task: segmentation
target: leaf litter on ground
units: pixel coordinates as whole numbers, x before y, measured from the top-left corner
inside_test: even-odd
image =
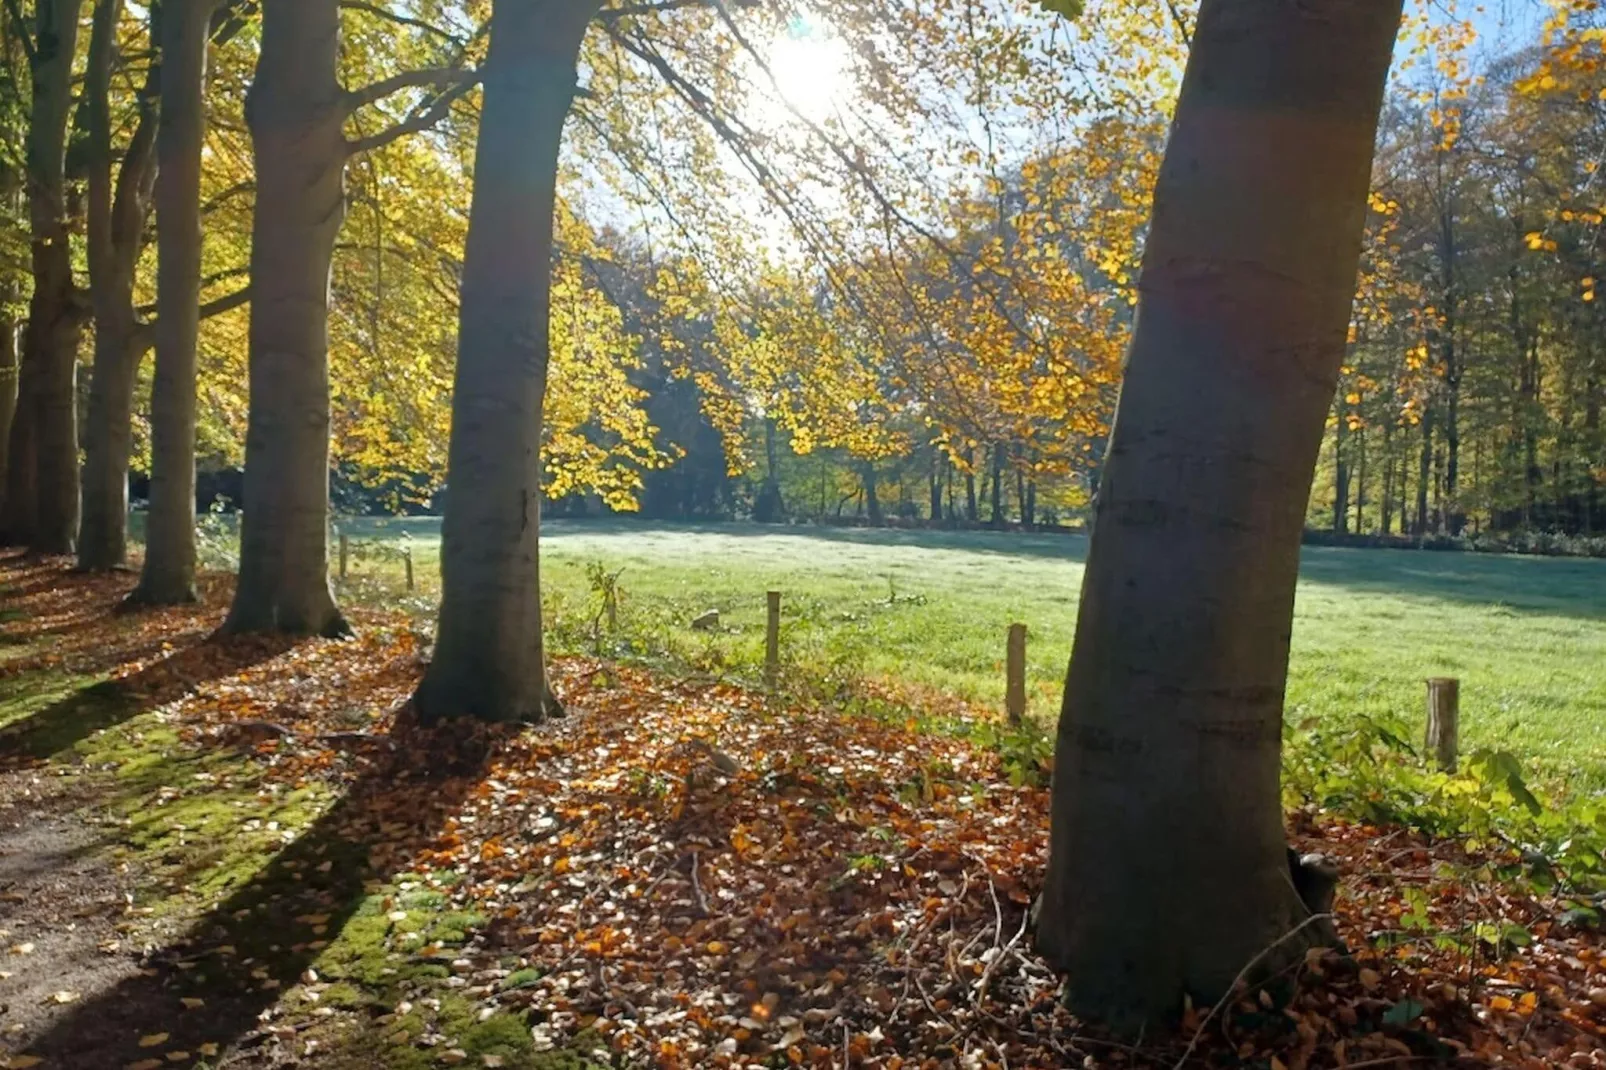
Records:
[[[1305,811],[1290,817],[1294,844],[1336,858],[1344,877],[1334,919],[1354,958],[1312,955],[1293,973],[1290,1002],[1243,990],[1217,1008],[1186,1007],[1173,1037],[1133,1044],[1080,1025],[1056,1001],[1060,978],[1032,952],[1027,918],[1047,861],[1048,791],[1012,784],[992,752],[901,722],[794,704],[728,683],[684,680],[582,657],[558,658],[552,676],[570,714],[540,727],[415,725],[405,705],[423,665],[419,635],[400,614],[356,610],[359,638],[341,641],[208,640],[227,582],[209,577],[210,608],[115,613],[126,579],[70,575],[64,566],[10,558],[0,568],[14,618],[0,627],[25,653],[0,664],[0,679],[48,669],[108,677],[192,751],[243,754],[267,785],[342,795],[327,833],[358,851],[363,888],[379,896],[387,970],[407,978],[351,1010],[319,1005],[330,984],[315,958],[352,915],[335,907],[282,907],[310,964],[283,978],[265,966],[228,975],[228,984],[257,989],[265,1006],[251,1035],[210,1037],[196,1051],[301,1036],[308,1023],[351,1015],[448,1065],[470,1056],[426,1017],[445,998],[470,1001],[479,1019],[517,1015],[534,1050],[582,1048],[615,1065],[947,1067],[1259,1065],[1293,1069],[1446,1063],[1532,1067],[1606,1065],[1606,940],[1524,885],[1467,879],[1508,855]],[[233,952],[196,931],[146,958],[165,967]],[[182,1022],[150,1021],[138,1043],[180,1043]],[[205,777],[167,786],[167,798],[216,790]],[[30,1065],[29,1037],[6,1037],[15,1065]],[[282,835],[286,857],[303,830],[259,826],[251,833]],[[44,769],[71,759],[19,755],[13,766]],[[207,1014],[210,992],[185,995],[182,1009]],[[445,916],[473,920],[444,938],[432,923]],[[303,859],[289,864],[298,876],[330,869]]]

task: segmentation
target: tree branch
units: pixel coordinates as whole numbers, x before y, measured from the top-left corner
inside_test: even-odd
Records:
[[[709,0],[657,0],[657,2],[630,4],[602,10],[597,16],[599,20],[610,23],[621,19],[658,13],[696,6],[709,6]]]
[[[403,89],[429,87],[444,89],[459,85],[466,80],[477,81],[479,77],[478,72],[460,67],[432,68],[404,72],[346,93],[345,100],[348,113],[378,101]]]
[[[202,321],[235,309],[249,303],[251,299],[251,286],[247,285],[231,293],[202,304],[199,309],[199,316]]]
[[[214,9],[209,30],[211,43],[215,47],[220,47],[228,43],[243,30],[256,10],[256,4],[250,0],[219,0],[219,6]]]
[[[455,102],[463,97],[480,82],[482,76],[479,71],[466,72],[470,75],[442,93],[426,108],[415,111],[410,117],[375,134],[347,141],[347,153],[351,156],[381,148],[403,137],[429,129],[446,116]]]
[[[22,45],[28,61],[31,65],[37,61],[37,51],[20,6],[19,0],[5,0],[6,9],[16,29],[16,35]]]
[[[467,39],[439,26],[422,19],[411,17],[364,0],[340,0],[339,6],[343,9],[363,12],[397,25],[406,26],[444,39],[460,46],[467,44]]]

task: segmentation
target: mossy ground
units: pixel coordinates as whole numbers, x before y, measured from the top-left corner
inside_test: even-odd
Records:
[[[231,747],[184,732],[170,712],[98,673],[50,664],[51,635],[29,639],[26,622],[8,608],[6,642],[0,655],[0,754],[14,777],[52,780],[52,797],[93,831],[90,848],[107,866],[138,875],[124,926],[132,943],[153,949],[147,960],[173,971],[164,981],[199,1018],[209,1007],[239,1004],[252,1014],[218,1011],[223,1050],[254,1017],[271,1022],[301,1053],[316,1052],[318,1066],[420,1068],[446,1065],[463,1052],[469,1065],[555,1070],[589,1065],[583,1051],[536,1051],[523,1014],[485,1012],[453,989],[452,953],[486,923],[483,914],[454,907],[448,896],[451,874],[375,874],[360,836],[346,838],[344,786],[335,777],[288,784],[270,775],[273,749]],[[174,1065],[207,1066],[212,1045],[203,1041],[166,1054]],[[150,1034],[171,1033],[178,1045],[179,1027],[155,1020],[142,1025]]]

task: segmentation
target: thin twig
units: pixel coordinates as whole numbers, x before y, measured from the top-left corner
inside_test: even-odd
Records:
[[[1237,974],[1227,990],[1199,1024],[1182,1055],[1174,1065],[1172,1070],[1181,1070],[1191,1056],[1208,1025],[1233,997],[1248,974],[1274,950],[1311,925],[1324,921],[1331,922],[1334,915],[1325,912],[1311,915],[1252,957]]]
[[[1028,925],[1030,914],[1025,912],[1019,929],[1006,946],[988,963],[978,984],[975,1003],[978,1008],[984,1005],[989,984],[998,967],[1010,954],[1025,935]]]
[[[698,876],[699,854],[695,849],[692,853],[691,880],[698,906],[703,917],[708,917],[711,913],[705,896],[701,888]]]

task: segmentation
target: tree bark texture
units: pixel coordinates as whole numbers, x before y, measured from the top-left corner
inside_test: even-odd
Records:
[[[342,129],[348,105],[338,81],[339,11],[337,0],[263,0],[261,50],[247,108],[257,180],[251,259],[252,298],[249,332],[249,415],[246,445],[240,568],[235,596],[224,631],[338,635],[349,630],[334,601],[328,578],[328,506],[330,413],[327,328],[332,252],[345,212],[343,177],[347,148]]]
[[[200,220],[201,156],[206,131],[204,98],[209,28],[216,0],[164,0],[161,40],[163,75],[161,98],[162,121],[157,141],[158,172],[154,193],[158,252],[156,346],[151,405],[152,460],[145,556],[140,581],[130,601],[164,605],[195,601],[196,549],[195,535],[196,391],[202,240]]]
[[[139,362],[148,346],[134,306],[135,271],[141,254],[155,173],[160,65],[153,59],[138,97],[138,120],[114,177],[113,118],[111,114],[111,75],[117,59],[116,34],[124,7],[123,0],[99,0],[94,13],[85,88],[90,142],[88,246],[91,304],[95,320],[94,349],[82,486],[82,519],[78,543],[78,566],[86,570],[106,570],[125,566],[127,555],[128,472],[132,447],[132,407]],[[153,43],[160,18],[160,6],[153,8]]]
[[[83,317],[73,275],[66,202],[65,151],[72,100],[72,72],[82,0],[37,0],[28,136],[25,147],[29,209],[33,287],[23,345],[17,418],[12,422],[4,516],[0,521],[5,541],[46,553],[71,554],[76,545],[79,505],[76,368]]]
[[[436,650],[415,698],[417,712],[426,720],[462,715],[493,721],[537,720],[559,708],[548,687],[544,662],[538,556],[542,421],[550,351],[551,262],[558,158],[563,128],[576,87],[578,49],[601,0],[496,0],[486,65],[473,198],[461,289],[459,340],[448,463],[449,496],[442,529],[442,597]]]
[[[1190,993],[1196,1006],[1212,1005],[1260,952],[1269,973],[1298,958],[1319,933],[1290,876],[1280,804],[1280,738],[1291,620],[1305,506],[1346,342],[1377,121],[1401,0],[1204,0],[1157,189],[1140,286],[1140,309],[1097,506],[1057,741],[1049,872],[1038,919],[1037,947],[1068,976],[1066,1000],[1077,1014],[1129,1029],[1175,1016]]]

